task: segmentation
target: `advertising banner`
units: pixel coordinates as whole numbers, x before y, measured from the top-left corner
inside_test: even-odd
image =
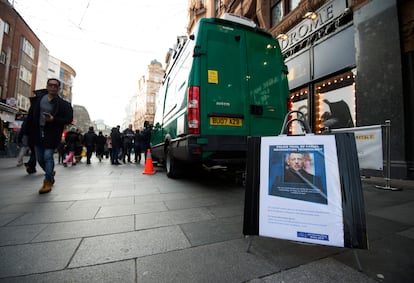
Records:
[[[335,133],[346,132],[350,132],[354,133],[355,137],[358,156],[359,164],[359,168],[364,169],[383,170],[383,161],[382,138],[382,130],[381,125],[376,125],[372,126],[337,129],[331,131]]]
[[[336,143],[334,136],[321,136],[307,135],[306,139],[302,136],[263,137],[261,141],[260,187],[259,224],[259,235],[297,241],[343,247],[344,245],[344,234],[341,189],[339,175]]]

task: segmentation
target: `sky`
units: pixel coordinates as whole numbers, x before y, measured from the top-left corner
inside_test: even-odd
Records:
[[[147,66],[155,59],[165,67],[165,55],[176,41],[177,36],[185,35],[188,22],[187,8],[188,0],[115,0],[14,0],[14,7],[19,13],[49,51],[50,55],[64,62],[73,68],[77,74],[74,81],[72,103],[86,107],[90,116],[91,120],[103,119],[105,124],[111,126],[120,125],[126,116],[125,110],[131,98],[138,93],[138,79],[146,74]]]

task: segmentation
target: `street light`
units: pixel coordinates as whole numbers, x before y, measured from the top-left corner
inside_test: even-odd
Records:
[[[288,35],[283,33],[282,33],[278,35],[277,38],[278,39],[285,41],[288,39]]]
[[[309,19],[313,21],[317,19],[318,18],[318,14],[314,12],[310,11],[306,13],[303,17],[304,18]]]

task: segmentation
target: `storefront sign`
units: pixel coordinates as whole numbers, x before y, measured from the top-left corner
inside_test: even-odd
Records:
[[[328,3],[315,12],[319,16],[314,20],[305,19],[299,24],[295,27],[286,33],[287,35],[287,39],[279,39],[279,43],[282,50],[282,53],[291,47],[300,42],[314,33],[319,29],[324,26],[331,22],[337,18],[345,12],[346,8],[346,0],[335,0]]]

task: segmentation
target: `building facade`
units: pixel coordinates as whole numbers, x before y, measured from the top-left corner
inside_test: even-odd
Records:
[[[63,98],[70,102],[72,101],[72,89],[73,83],[76,73],[72,67],[56,58],[50,56],[47,48],[40,40],[20,15],[7,0],[0,0],[0,45],[1,49],[0,58],[0,91],[2,103],[8,102],[9,106],[15,107],[19,113],[26,113],[30,107],[29,98],[35,89],[45,88],[46,84],[48,78],[58,78],[62,83],[62,90],[61,94]]]
[[[72,96],[73,94],[72,89],[75,77],[76,77],[76,73],[74,69],[67,64],[61,61],[59,78],[61,82],[61,97],[70,102],[72,101]]]
[[[133,123],[134,129],[142,130],[145,121],[149,121],[150,124],[153,124],[155,111],[155,100],[156,94],[161,86],[163,77],[165,73],[161,63],[154,59],[148,66],[146,74],[141,77],[138,82],[138,95],[134,99],[134,103],[133,101],[134,106],[131,110],[133,113]]]
[[[0,88],[2,103],[9,101],[8,105],[27,112],[30,105],[28,96],[29,97],[34,89],[37,71],[38,53],[40,43],[39,39],[22,18],[6,0],[0,0],[0,7],[1,37],[0,84]]]
[[[328,127],[332,129],[377,125],[384,125],[386,120],[391,121],[391,177],[396,178],[414,178],[414,115],[411,110],[414,106],[414,56],[414,14],[414,1],[394,0],[243,0],[230,0],[202,1],[190,0],[189,5],[189,18],[188,31],[191,32],[200,17],[219,17],[224,13],[231,13],[254,20],[259,27],[266,30],[278,39],[289,71],[289,84],[291,95],[288,103],[292,110],[300,110],[305,114],[313,132],[318,134]],[[368,170],[370,175],[381,175],[382,172]]]
[[[73,105],[73,109],[74,123],[77,129],[78,129],[82,132],[80,133],[85,133],[88,131],[89,127],[94,126],[94,125],[90,118],[89,114],[87,110],[84,106],[78,105],[74,104],[76,105]]]

